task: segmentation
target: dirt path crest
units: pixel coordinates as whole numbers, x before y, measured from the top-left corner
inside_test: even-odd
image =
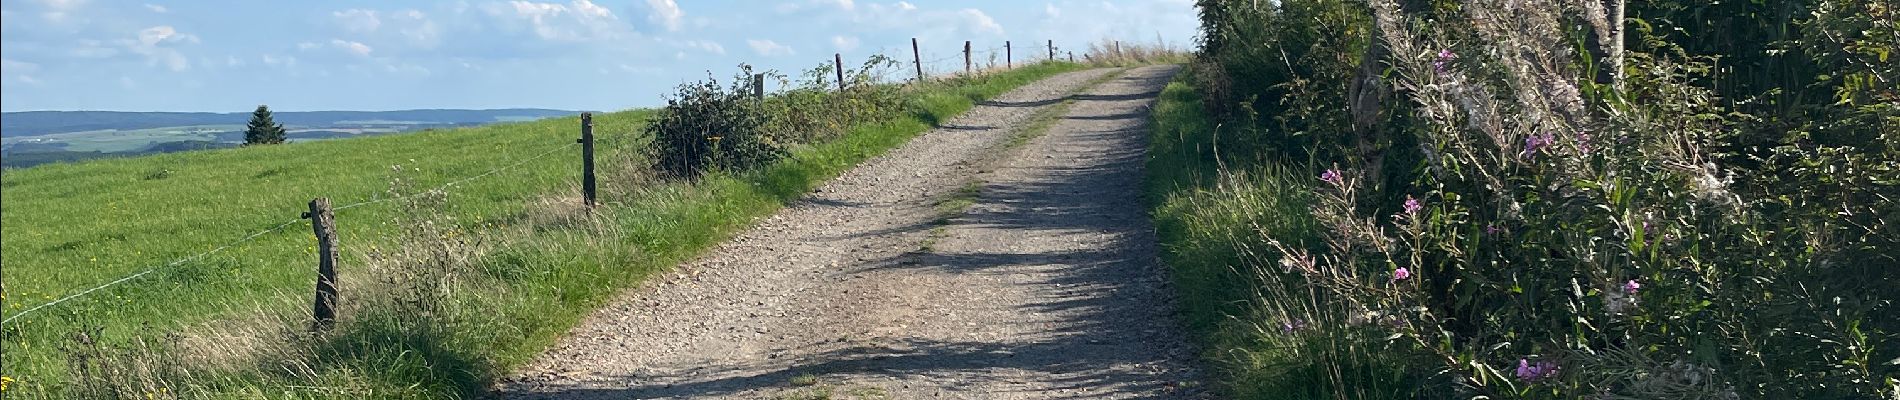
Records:
[[[662,279],[632,291],[592,315],[560,343],[500,387],[508,397],[569,399],[653,398],[1198,398],[1194,355],[1176,326],[1164,272],[1155,257],[1154,238],[1138,195],[1149,105],[1176,67],[1140,67],[1076,95],[1085,83],[1117,72],[1103,69],[1064,74],[1015,90],[833,180],[808,197]],[[1004,157],[992,157],[1036,112],[1070,99],[1069,111],[1044,134]],[[936,202],[975,179],[981,179],[981,195],[964,214],[941,226]],[[991,173],[978,174],[982,160],[993,160]]]

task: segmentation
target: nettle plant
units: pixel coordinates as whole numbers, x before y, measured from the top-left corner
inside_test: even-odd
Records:
[[[1322,228],[1323,251],[1275,242],[1287,274],[1311,284],[1320,298],[1349,315],[1334,320],[1373,330],[1404,358],[1432,365],[1465,396],[1492,398],[1872,398],[1899,396],[1893,303],[1899,289],[1855,282],[1895,282],[1890,245],[1867,237],[1892,237],[1884,218],[1859,218],[1850,229],[1826,220],[1788,221],[1767,217],[1733,183],[1738,172],[1712,153],[1731,126],[1714,96],[1694,83],[1712,72],[1699,62],[1646,53],[1624,53],[1611,10],[1594,1],[1530,2],[1494,0],[1420,11],[1384,1],[1373,3],[1378,35],[1390,52],[1391,79],[1421,124],[1402,133],[1416,136],[1423,161],[1405,191],[1402,202],[1366,210],[1362,172],[1332,168],[1322,173],[1313,211]],[[1852,213],[1873,205],[1814,204]],[[1304,330],[1311,321],[1288,319],[1289,332]],[[1831,226],[1835,229],[1787,229],[1801,226]]]

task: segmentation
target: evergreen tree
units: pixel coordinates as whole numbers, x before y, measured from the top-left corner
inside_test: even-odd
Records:
[[[253,113],[245,131],[245,145],[272,144],[280,144],[285,142],[287,136],[282,124],[274,123],[272,114],[267,105],[259,105]]]

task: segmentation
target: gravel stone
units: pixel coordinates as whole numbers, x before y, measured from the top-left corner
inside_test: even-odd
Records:
[[[1157,260],[1154,234],[1139,196],[1150,106],[1177,66],[1153,66],[1127,70],[1097,69],[1057,75],[999,96],[886,154],[849,171],[702,257],[601,307],[552,348],[495,387],[501,397],[527,399],[718,398],[781,398],[828,392],[835,398],[1086,399],[1153,398],[1205,398],[1195,354],[1179,327],[1165,271]],[[1037,111],[1071,99],[1067,114],[1043,135],[1014,150],[1003,146]],[[941,225],[937,202],[971,182],[980,182],[980,197],[966,212]],[[1119,73],[1118,77],[1089,89],[1089,81]]]

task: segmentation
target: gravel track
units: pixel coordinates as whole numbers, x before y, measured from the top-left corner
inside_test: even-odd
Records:
[[[720,398],[979,398],[983,399],[1102,398],[1202,398],[1193,353],[1177,326],[1165,273],[1156,259],[1155,242],[1139,193],[1149,106],[1177,67],[1157,66],[1122,71],[1099,69],[1062,74],[1011,91],[886,154],[849,171],[699,259],[627,293],[593,314],[558,344],[496,388],[504,397],[530,399]],[[1073,101],[1046,133],[1014,149],[1005,146],[1038,112],[1066,101]],[[966,212],[947,219],[937,204],[976,181],[981,193]],[[1088,89],[1083,86],[1116,73],[1122,75]]]

